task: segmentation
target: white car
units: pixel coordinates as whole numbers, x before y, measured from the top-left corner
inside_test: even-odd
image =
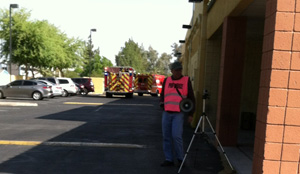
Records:
[[[62,87],[60,86],[62,85],[56,84],[55,84],[47,80],[43,80],[35,79],[35,81],[45,84],[52,87],[53,95],[53,97],[58,96],[62,96],[64,91]]]
[[[59,82],[59,83],[63,89],[64,91],[63,96],[65,97],[70,95],[68,94],[75,95],[77,93],[78,89],[75,84],[71,79],[72,78],[67,78],[59,77],[57,78]]]

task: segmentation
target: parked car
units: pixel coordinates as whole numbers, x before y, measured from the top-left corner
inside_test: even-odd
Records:
[[[59,85],[62,87],[63,91],[62,97],[63,96],[64,97],[68,97],[69,96],[69,92],[60,85],[59,81],[57,77],[38,77],[33,79],[47,80],[57,85]]]
[[[83,85],[84,85],[84,88],[81,93],[82,95],[86,95],[90,92],[94,92],[94,85],[91,78],[72,78],[72,80],[76,83]]]
[[[72,78],[67,78],[59,77],[57,78],[59,82],[59,83],[62,87],[64,90],[64,95],[62,96],[75,95],[76,95],[78,89],[75,84],[71,79]]]
[[[17,97],[32,98],[35,100],[41,100],[46,97],[51,97],[53,94],[51,87],[51,86],[38,82],[31,80],[17,80],[3,86],[0,86],[0,98],[3,99],[7,97]]]
[[[49,81],[57,85],[59,85],[59,82],[57,78],[55,77],[38,77],[33,79],[45,80]]]
[[[75,84],[78,89],[77,92],[77,94],[82,94],[83,96],[82,92],[83,94],[85,90],[84,85],[76,83]]]
[[[53,97],[58,96],[62,96],[64,92],[64,91],[60,84],[56,84],[51,82],[47,80],[33,79],[33,80],[47,85],[52,87],[53,95]]]

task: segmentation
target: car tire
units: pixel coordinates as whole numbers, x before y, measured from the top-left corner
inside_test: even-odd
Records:
[[[133,98],[133,93],[129,93],[124,96],[127,98]]]
[[[63,92],[62,96],[64,97],[68,97],[69,95],[69,93],[65,90],[63,90]]]
[[[0,99],[5,99],[6,97],[5,98],[2,91],[0,91]]]
[[[110,93],[106,93],[106,98],[112,98],[112,94]]]
[[[32,98],[35,100],[42,100],[43,98],[42,94],[40,92],[36,91],[34,93],[33,91]]]
[[[158,97],[159,91],[156,91],[156,93],[152,93],[151,96],[156,97]]]
[[[88,91],[85,87],[81,92],[81,95],[88,95]]]

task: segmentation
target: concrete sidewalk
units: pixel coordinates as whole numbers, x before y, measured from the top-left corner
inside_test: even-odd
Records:
[[[226,167],[223,163],[221,154],[218,150],[213,144],[213,142],[209,134],[201,134],[201,135],[197,133],[196,135],[195,133],[194,139],[192,142],[189,152],[187,154],[185,162],[185,167],[183,168],[182,169],[180,173],[191,173],[212,174],[217,174],[226,170]],[[194,134],[194,129],[190,128],[190,126],[186,124],[185,123],[184,130],[184,147],[186,150],[191,142],[191,141]],[[189,172],[186,171],[189,170]]]
[[[185,165],[188,167],[190,173],[213,174],[252,174],[252,166],[253,146],[245,143],[246,142],[240,142],[240,146],[236,147],[223,147],[222,145],[225,155],[224,154],[220,147],[216,147],[217,143],[216,139],[211,130],[207,130],[203,135],[196,133],[189,152],[187,156]],[[190,142],[194,133],[194,130],[187,126],[185,126],[184,139],[185,149],[187,149]],[[252,134],[245,131],[242,136],[247,136],[246,134]],[[185,173],[185,168],[181,169],[181,173]],[[243,139],[239,141],[247,141]],[[226,159],[225,154],[228,159]],[[248,135],[249,136],[253,135]]]

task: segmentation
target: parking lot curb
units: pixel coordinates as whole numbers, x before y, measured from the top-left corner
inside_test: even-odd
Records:
[[[38,104],[36,103],[32,103],[18,102],[0,102],[0,106],[38,106]]]

